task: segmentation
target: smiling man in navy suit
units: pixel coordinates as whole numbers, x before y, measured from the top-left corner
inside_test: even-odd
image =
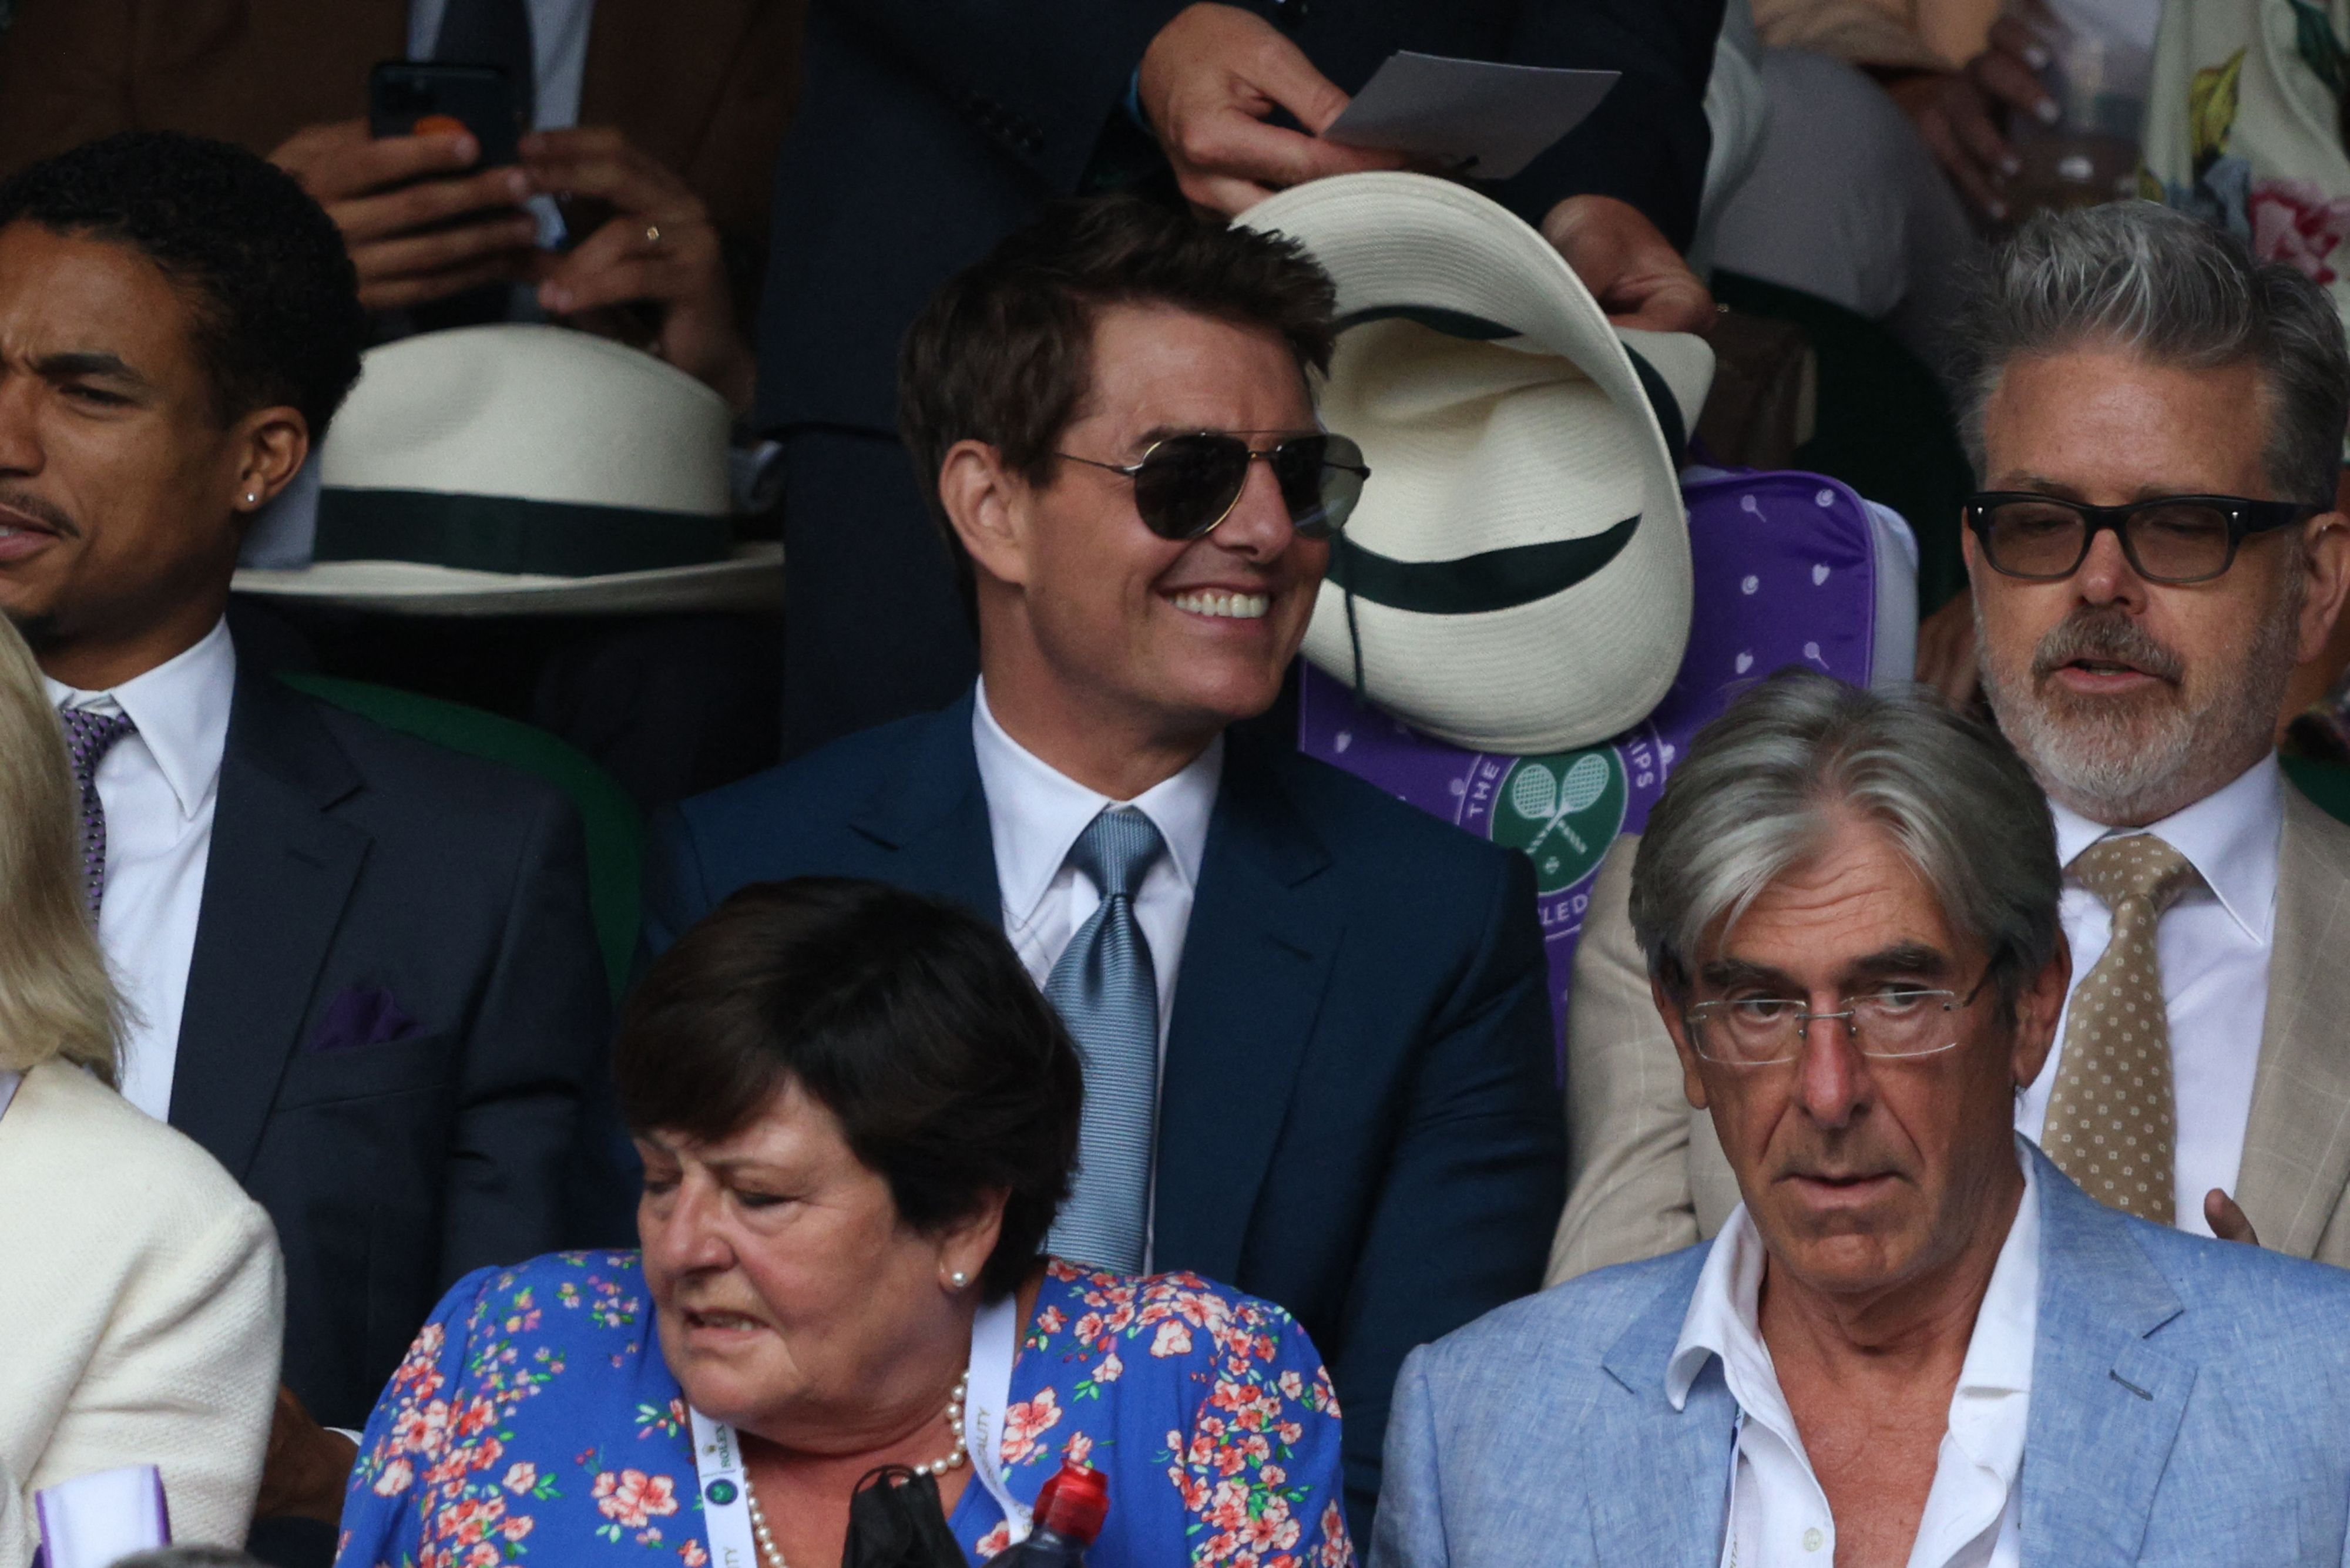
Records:
[[[1326,366],[1333,334],[1329,280],[1289,244],[1123,199],[1058,206],[945,287],[910,333],[901,369],[901,426],[976,596],[983,674],[975,691],[945,711],[872,730],[684,806],[658,826],[647,940],[658,949],[741,885],[805,874],[858,875],[960,900],[998,919],[1086,1053],[1088,1102],[1076,1189],[1051,1239],[1053,1251],[1119,1269],[1192,1270],[1290,1307],[1327,1357],[1346,1413],[1350,1510],[1367,1525],[1391,1383],[1407,1351],[1537,1285],[1564,1175],[1531,866],[1236,724],[1271,708],[1304,636],[1337,526],[1366,480],[1359,452],[1318,430],[1308,375]]]
[[[121,1079],[125,1097],[202,1143],[271,1214],[287,1266],[285,1382],[320,1420],[357,1428],[440,1293],[457,1274],[558,1247],[578,1106],[603,1060],[608,998],[588,908],[582,832],[567,803],[532,779],[405,737],[295,692],[241,659],[224,618],[239,542],[252,515],[291,480],[357,377],[367,330],[352,266],[328,218],[286,173],[228,144],[146,131],[95,142],[0,182],[0,609],[26,633],[61,710],[80,787],[90,910],[128,1005]],[[283,1406],[262,1506],[334,1521],[348,1449]],[[297,1561],[302,1543],[267,1542]]]

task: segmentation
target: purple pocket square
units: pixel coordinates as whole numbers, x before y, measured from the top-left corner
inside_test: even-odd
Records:
[[[349,986],[332,998],[307,1049],[315,1053],[326,1053],[395,1042],[419,1033],[419,1025],[385,989],[370,986]]]

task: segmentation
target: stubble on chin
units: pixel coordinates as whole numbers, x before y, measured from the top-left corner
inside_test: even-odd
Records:
[[[2173,814],[2229,783],[2269,744],[2292,670],[2292,614],[2264,616],[2259,633],[2230,667],[2195,682],[2182,661],[2174,678],[2130,692],[2096,696],[2068,691],[2037,656],[2017,670],[1991,656],[1977,609],[1983,688],[2000,726],[2050,797],[2102,824],[2142,826]]]

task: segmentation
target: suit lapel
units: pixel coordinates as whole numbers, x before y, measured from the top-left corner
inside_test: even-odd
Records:
[[[973,699],[968,692],[960,701],[918,722],[905,748],[849,818],[850,827],[894,855],[889,881],[910,890],[959,902],[992,923],[1001,924],[1003,904],[986,805],[972,739]]]
[[[2131,1223],[2086,1197],[2035,1149],[2036,1177],[2042,1205],[2041,1288],[2022,1482],[2022,1533],[2027,1559],[2080,1568],[2134,1563],[2196,1378],[2195,1369],[2163,1354],[2147,1338],[2181,1312],[2181,1303],[2131,1235]]]
[[[2279,855],[2279,876],[2267,1002],[2237,1197],[2266,1246],[2298,1256],[2313,1257],[2350,1180],[2350,968],[2340,958],[2350,943],[2350,832],[2287,784]]]
[[[240,670],[234,692],[180,1034],[169,1120],[244,1179],[287,1061],[295,1050],[337,929],[370,842],[365,834],[328,815],[331,806],[363,787],[361,779],[309,703],[265,675]]]
[[[1155,1257],[1159,1263],[1229,1280],[1236,1273],[1249,1218],[1266,1172],[1343,933],[1344,914],[1326,849],[1282,785],[1276,757],[1236,733],[1230,742],[1177,979],[1161,1091],[1154,1211]]]
[[[1617,1384],[1617,1409],[1587,1429],[1607,1431],[1607,1440],[1584,1458],[1593,1468],[1586,1483],[1596,1562],[1613,1568],[1711,1568],[1722,1555],[1737,1409],[1715,1358],[1693,1382],[1682,1409],[1675,1410],[1666,1395],[1667,1374],[1708,1249],[1692,1249],[1651,1305],[1611,1346],[1603,1366]]]

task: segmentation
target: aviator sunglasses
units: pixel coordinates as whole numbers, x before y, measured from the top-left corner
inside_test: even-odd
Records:
[[[1136,508],[1142,522],[1155,535],[1170,540],[1192,540],[1211,532],[1230,514],[1245,486],[1253,461],[1269,463],[1295,532],[1307,539],[1326,539],[1340,530],[1355,505],[1370,473],[1358,445],[1345,436],[1321,432],[1288,437],[1268,450],[1254,451],[1239,433],[1204,431],[1169,436],[1153,442],[1133,464],[1114,464],[1060,452],[1055,455],[1126,476],[1133,483]]]

